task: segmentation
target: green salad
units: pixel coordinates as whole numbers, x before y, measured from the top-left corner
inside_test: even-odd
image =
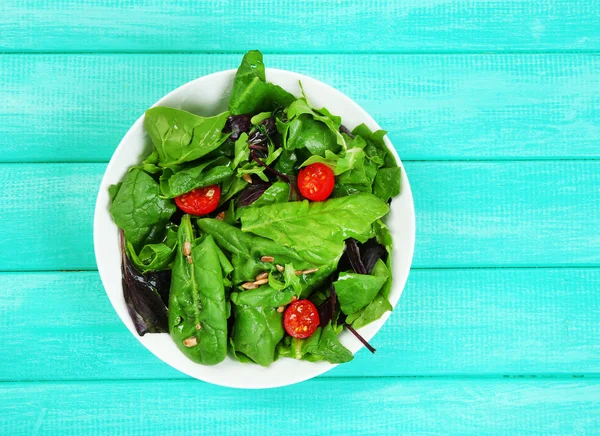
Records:
[[[342,125],[342,120],[324,108],[313,107],[304,94],[298,98],[277,85],[267,82],[261,52],[251,50],[244,57],[234,79],[228,111],[208,118],[170,107],[155,107],[146,111],[144,125],[154,149],[140,164],[131,167],[121,182],[108,188],[111,200],[110,212],[120,231],[124,299],[138,334],[169,333],[181,351],[192,361],[206,365],[219,364],[228,354],[239,361],[268,366],[280,357],[335,363],[349,362],[354,356],[337,338],[346,327],[374,352],[355,330],[375,321],[392,308],[388,300],[392,283],[391,253],[393,241],[384,221],[393,197],[400,193],[401,169],[383,141],[385,131],[372,132],[364,123],[350,131]]]

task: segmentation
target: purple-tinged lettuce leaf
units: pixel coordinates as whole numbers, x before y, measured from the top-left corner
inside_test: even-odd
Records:
[[[165,293],[164,286],[168,289],[170,280],[165,277],[154,275],[143,275],[137,270],[127,256],[125,249],[125,239],[121,230],[122,285],[124,296],[128,311],[138,334],[142,336],[148,333],[159,333],[168,332],[168,322],[167,307],[164,301],[169,298]]]

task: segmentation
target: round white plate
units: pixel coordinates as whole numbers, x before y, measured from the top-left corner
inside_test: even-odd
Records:
[[[135,337],[156,356],[171,366],[192,377],[218,385],[240,388],[268,388],[288,385],[309,379],[324,373],[336,366],[325,362],[313,363],[286,358],[280,359],[267,368],[252,364],[240,363],[229,357],[223,362],[215,366],[202,366],[191,361],[181,353],[168,334],[147,334],[143,337],[138,336],[127,310],[122,291],[118,230],[109,213],[108,187],[120,181],[130,166],[138,164],[151,150],[151,142],[143,128],[143,114],[133,125],[124,137],[110,160],[99,189],[94,218],[94,244],[96,260],[101,279],[112,305],[123,322]],[[315,79],[296,73],[283,70],[267,69],[267,79],[296,95],[301,95],[300,80],[310,102],[317,107],[327,107],[332,113],[342,117],[343,124],[351,130],[362,122],[374,131],[381,128],[361,107],[341,92]],[[393,200],[387,220],[394,241],[393,262],[393,284],[389,302],[395,306],[399,299],[408,276],[413,254],[415,238],[415,220],[413,200],[406,172],[402,169],[401,194]],[[159,100],[155,105],[166,106],[182,109],[204,116],[211,116],[226,110],[236,70],[227,70],[202,77],[180,87]],[[381,318],[358,331],[367,340],[371,339],[389,317],[390,311]],[[341,342],[355,354],[363,345],[349,332],[345,330],[340,336]],[[386,138],[386,143],[398,161],[402,165],[391,142]]]

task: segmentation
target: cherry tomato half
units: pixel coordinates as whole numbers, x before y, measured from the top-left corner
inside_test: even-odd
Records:
[[[220,198],[220,189],[218,185],[212,185],[212,186],[201,188],[197,188],[174,199],[176,204],[183,212],[198,216],[205,215],[213,211],[217,208]]]
[[[284,327],[288,334],[293,337],[302,339],[310,337],[316,330],[319,326],[320,322],[318,311],[314,304],[310,301],[305,299],[306,300],[298,300],[292,303],[286,310],[284,314]]]
[[[333,190],[335,181],[333,172],[327,165],[320,163],[314,163],[300,170],[298,177],[298,188],[301,194],[308,199],[314,201],[324,201],[329,197]]]

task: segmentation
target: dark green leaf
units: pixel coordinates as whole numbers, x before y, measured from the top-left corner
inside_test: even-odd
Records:
[[[262,54],[258,50],[253,50],[246,53],[236,73],[230,98],[229,104],[229,108],[232,114],[236,115],[243,114],[252,114],[272,109],[278,106],[286,107],[294,100],[294,96],[278,86],[266,82],[265,71]]]
[[[346,314],[353,314],[369,304],[377,294],[387,279],[387,276],[383,277],[372,275],[350,273],[346,272],[341,272],[337,281],[333,283],[342,312]]]
[[[284,149],[281,155],[277,161],[274,167],[276,170],[284,174],[290,174],[294,172],[295,166],[297,162],[296,152]]]
[[[225,359],[227,352],[227,311],[222,270],[217,247],[209,235],[198,245],[192,247],[191,252],[192,263],[189,262],[189,257],[184,254],[182,249],[177,251],[175,263],[173,268],[169,304],[169,331],[179,349],[192,361],[207,365],[214,365]],[[183,216],[178,233],[178,246],[183,247],[187,244],[192,245],[195,241],[189,214]]]
[[[315,361],[323,359],[333,364],[345,363],[352,360],[353,356],[351,352],[341,344],[333,327],[331,321],[322,330],[320,326],[313,335],[302,342],[295,342],[292,339],[292,345],[294,357],[301,355],[304,360]]]
[[[392,168],[383,168],[378,170],[373,187],[373,193],[381,199],[386,202],[391,198],[399,194],[400,193],[401,167],[394,167]]]
[[[371,158],[383,163],[384,167],[389,168],[398,166],[396,160],[386,145],[383,139],[387,132],[383,130],[379,130],[373,133],[364,123],[355,128],[352,132],[355,136],[358,135],[364,139],[367,143],[365,150],[366,154]]]
[[[110,201],[113,202],[122,184],[122,182],[119,182],[119,183],[111,185],[108,189]]]
[[[243,305],[259,307],[263,306],[276,308],[290,304],[294,295],[294,290],[291,288],[277,290],[269,285],[261,285],[259,288],[251,290],[247,290],[240,292],[231,292],[231,301],[237,305]]]
[[[138,270],[144,273],[151,271],[156,271],[168,269],[175,256],[175,252],[177,245],[177,232],[172,228],[168,228],[165,242],[144,245],[139,254],[136,253],[132,244],[127,241],[127,249],[129,257]]]
[[[146,111],[144,125],[151,138],[157,152],[160,166],[165,167],[170,167],[198,159],[216,149],[228,138],[221,133],[229,114],[226,112],[213,117],[205,118],[182,110],[165,107],[155,107]]]
[[[151,176],[139,169],[133,168],[127,173],[119,190],[110,208],[110,212],[117,226],[124,231],[126,239],[131,243],[136,250],[140,249],[142,244],[146,240],[153,230],[162,235],[165,227],[176,208],[172,200],[164,199],[159,197],[159,185]]]
[[[279,181],[269,187],[256,201],[252,203],[249,207],[258,207],[272,204],[283,203],[287,202],[289,200],[290,188],[289,184]]]
[[[225,203],[232,198],[237,194],[243,190],[248,184],[246,181],[238,177],[239,176],[232,175],[222,183],[221,193],[221,197],[219,202],[219,206]]]
[[[296,149],[307,148],[311,153],[325,157],[325,151],[328,150],[332,152],[337,152],[340,148],[336,140],[335,134],[323,123],[314,119],[309,115],[301,115],[288,123],[288,127],[284,141],[284,145],[286,149],[291,151]]]
[[[234,304],[233,309],[235,322],[234,323],[231,338],[232,347],[236,355],[242,354],[259,364],[266,367],[270,365],[275,359],[275,353],[277,345],[284,336],[283,321],[283,313],[278,313],[276,308],[272,307],[258,307]]]
[[[205,187],[220,183],[232,176],[233,172],[229,167],[229,161],[224,156],[216,159],[204,162],[200,164],[189,165],[184,168],[179,168],[175,170],[170,168],[166,168],[160,178],[160,188],[163,197],[172,198],[179,196],[197,188]]]
[[[267,239],[249,234],[222,221],[207,218],[197,220],[198,227],[204,232],[213,236],[220,248],[230,254],[234,268],[232,279],[235,285],[247,281],[252,281],[260,273],[275,270],[275,265],[293,264],[296,269],[308,269],[316,265],[305,261],[293,250]],[[273,262],[261,262],[261,256],[270,256],[274,258]]]

